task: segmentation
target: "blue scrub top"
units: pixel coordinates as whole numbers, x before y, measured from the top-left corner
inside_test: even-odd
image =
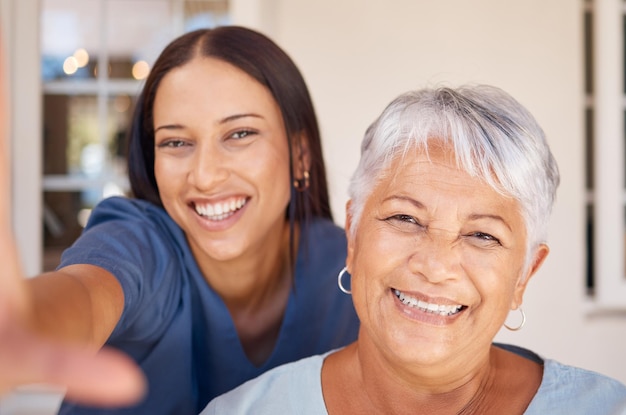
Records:
[[[162,208],[141,200],[113,197],[104,200],[95,208],[81,237],[63,255],[60,267],[76,264],[92,264],[106,269],[118,278],[125,293],[125,305],[122,317],[106,345],[120,349],[136,360],[147,376],[149,388],[146,398],[136,406],[114,410],[82,407],[64,401],[59,414],[198,414],[212,398],[276,366],[346,345],[356,339],[359,323],[350,297],[337,288],[337,275],[345,264],[346,254],[345,231],[328,220],[317,218],[302,230],[295,270],[295,285],[290,295],[275,349],[265,363],[257,367],[248,360],[241,345],[232,319],[222,300],[208,285],[200,272],[182,231]]]

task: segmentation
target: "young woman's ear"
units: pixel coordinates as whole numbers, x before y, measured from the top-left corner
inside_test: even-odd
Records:
[[[294,162],[294,175],[296,179],[302,179],[305,172],[309,172],[311,167],[311,159],[308,141],[307,137],[303,134],[300,134],[294,142],[292,149],[292,158]]]
[[[311,159],[308,141],[307,137],[301,133],[293,143],[292,151],[293,169],[294,181],[293,186],[299,191],[305,191],[309,186],[311,162]]]

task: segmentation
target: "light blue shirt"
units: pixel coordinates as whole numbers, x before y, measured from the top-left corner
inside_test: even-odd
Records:
[[[211,401],[200,415],[246,414],[263,415],[287,414],[310,415],[327,415],[321,387],[321,369],[324,360],[328,353],[307,358],[276,368]],[[530,415],[626,415],[626,386],[615,380],[594,372],[562,364],[545,358],[543,378],[539,389],[524,414]]]

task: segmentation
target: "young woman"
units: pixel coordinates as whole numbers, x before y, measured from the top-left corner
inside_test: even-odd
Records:
[[[81,237],[64,253],[58,271],[19,283],[26,299],[20,317],[36,334],[96,349],[106,345],[125,352],[138,364],[147,380],[146,396],[134,406],[115,409],[123,414],[197,414],[210,399],[278,365],[348,344],[357,337],[358,321],[350,299],[334,291],[334,281],[346,258],[345,233],[332,222],[319,133],[314,109],[303,78],[290,58],[264,35],[238,26],[188,32],[168,45],[157,60],[139,98],[130,134],[129,173],[133,198],[106,198],[95,208]],[[102,412],[68,401],[62,404],[60,414]]]

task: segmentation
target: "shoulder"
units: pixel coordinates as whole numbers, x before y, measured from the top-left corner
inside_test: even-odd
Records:
[[[316,218],[310,222],[302,226],[299,243],[299,262],[303,265],[318,267],[322,270],[327,266],[332,269],[333,274],[338,264],[341,265],[337,271],[345,264],[347,245],[345,231],[328,219]]]
[[[127,220],[141,222],[158,221],[173,222],[167,213],[164,209],[147,201],[119,196],[115,196],[104,199],[97,204],[91,213],[89,220],[87,224],[87,228],[97,225],[97,224],[113,220]]]
[[[606,397],[610,395],[619,396],[626,401],[626,386],[617,380],[596,372],[581,368],[562,364],[556,361],[546,358],[544,368],[544,380],[541,385],[547,387],[554,389],[566,386],[577,393],[588,391],[589,394],[598,393]]]
[[[321,370],[326,354],[309,357],[271,369],[258,377],[247,382],[229,392],[214,399],[200,414],[204,415],[230,413],[259,415],[266,414],[291,413],[308,414],[326,414],[321,387]]]
[[[141,200],[127,197],[123,196],[113,196],[106,198],[102,199],[94,208],[94,212],[102,213],[110,210],[114,211],[119,210],[125,211],[142,210],[146,210],[150,206],[154,206],[146,201]]]
[[[544,366],[541,384],[525,413],[527,415],[587,413],[592,414],[626,414],[626,386],[617,380],[595,372],[577,367],[566,365],[550,359],[544,359],[534,352],[521,347],[508,344],[494,343],[494,345],[541,364]]]
[[[346,240],[345,230],[330,220],[328,219],[318,217],[313,219],[302,228],[302,239],[307,240],[317,240],[321,239],[331,241],[335,241],[336,243],[345,244]]]
[[[188,269],[196,269],[187,266],[193,259],[183,233],[163,209],[145,201],[121,197],[111,197],[101,201],[92,212],[86,228],[72,246],[65,250],[62,256],[60,267],[76,264],[88,264],[98,266],[115,276],[121,285],[124,292],[124,312],[111,338],[116,339],[132,330],[142,331],[142,334],[134,334],[135,338],[145,338],[149,335],[155,337],[164,330],[178,309],[189,273]]]
[[[545,359],[543,379],[539,389],[528,409],[526,414],[565,413],[587,413],[610,414],[625,413],[626,409],[626,386],[615,379],[589,370],[562,364],[553,360]]]
[[[79,240],[88,237],[91,243],[98,241],[104,245],[109,242],[118,243],[132,247],[136,247],[144,245],[169,249],[179,247],[185,240],[184,233],[163,208],[146,201],[137,199],[116,196],[104,199],[98,203],[91,213],[84,231]]]
[[[109,260],[114,267],[119,264],[119,260],[125,258],[135,262],[148,257],[152,260],[164,254],[171,254],[179,250],[181,245],[185,245],[184,235],[182,231],[162,208],[145,201],[116,196],[104,199],[91,212],[87,225],[73,246],[64,252],[63,259],[63,265],[69,265],[73,263],[87,263],[103,266]],[[105,263],[93,262],[89,258],[100,261]],[[103,267],[111,271],[108,266]]]

